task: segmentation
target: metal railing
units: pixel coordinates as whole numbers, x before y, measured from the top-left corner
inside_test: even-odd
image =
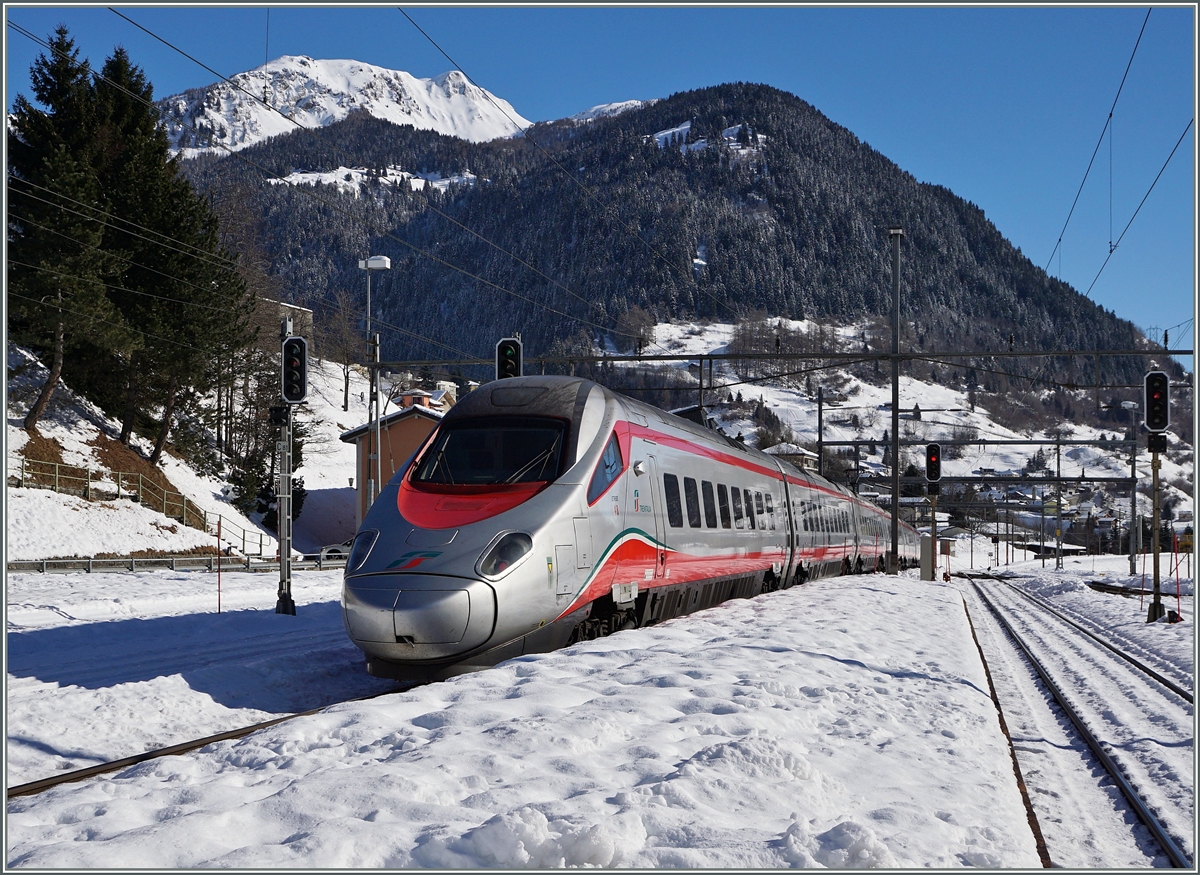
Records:
[[[117,471],[96,472],[84,467],[26,459],[22,457],[19,475],[10,478],[18,487],[51,489],[55,492],[78,495],[88,500],[117,499],[122,498],[138,502],[186,525],[218,536],[219,540],[235,548],[239,545],[242,556],[262,556],[276,549],[277,540],[260,530],[249,530],[219,514],[210,514],[180,493],[165,488],[143,474]]]
[[[277,559],[266,560],[250,557],[219,556],[211,555],[199,556],[159,557],[68,558],[35,560],[13,560],[6,563],[7,573],[56,573],[120,571],[146,571],[155,569],[215,571],[219,568],[228,571],[277,572],[280,564]],[[316,553],[313,558],[293,559],[291,565],[293,570],[325,570],[345,567],[345,558],[322,558]]]

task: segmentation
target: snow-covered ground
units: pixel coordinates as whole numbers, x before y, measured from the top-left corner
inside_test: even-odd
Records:
[[[920,582],[914,572],[824,580],[539,656],[519,658],[490,670],[368,701],[345,701],[395,688],[369,676],[342,626],[339,571],[295,573],[296,616],[274,614],[277,578],[270,574],[161,571],[131,573],[9,574],[6,579],[6,786],[338,702],[323,712],[202,749],[8,802],[5,864],[21,868],[350,867],[515,868],[553,866],[764,868],[1037,867],[1039,859],[960,593],[965,582]],[[1062,570],[1017,550],[1013,560],[993,555],[989,538],[959,539],[951,570],[1004,568],[1040,597],[1094,619],[1184,677],[1194,675],[1191,564],[1161,563],[1168,608],[1180,609],[1185,622],[1146,624],[1144,603],[1090,590],[1087,580],[1139,587],[1125,557],[1068,557]],[[8,488],[5,505],[8,558],[186,548],[201,535],[127,501],[89,502],[43,490]],[[295,531],[299,551],[342,540],[353,527],[354,449],[336,437],[365,420],[364,380],[353,375],[350,411],[343,411],[341,374],[317,364],[305,417],[315,424],[301,471],[310,494]],[[1091,831],[1066,829],[1098,782],[1079,750],[1064,750],[1056,770],[1066,785],[1035,797],[1057,865],[1069,867],[1151,866],[1149,858],[1117,857],[1095,837],[1127,816],[1109,802],[1083,810]],[[88,440],[114,424],[66,391],[48,413],[41,432],[59,439],[69,464],[96,464]],[[813,401],[799,391],[754,387],[802,437],[812,439]],[[657,341],[676,350],[719,351],[723,327],[659,326]],[[231,518],[221,487],[168,458],[166,472],[192,498]],[[948,391],[937,417],[977,417],[982,433],[1005,433]],[[986,458],[947,461],[946,469],[1017,466],[1024,458],[990,451]],[[9,472],[22,441],[17,405],[8,419]],[[864,407],[888,400],[866,385],[854,397]],[[1015,736],[1019,752],[1040,740]]]
[[[594,865],[624,867],[1037,867],[1038,857],[957,583],[922,583],[908,573],[829,579],[707,611],[382,698],[344,704],[231,741],[9,802],[6,835],[9,867],[101,868],[268,867],[526,867]],[[296,616],[276,615],[273,576],[226,572],[217,614],[217,575],[208,572],[12,575],[8,578],[7,786],[390,687],[365,675],[360,655],[342,632],[337,572],[304,572],[295,580]],[[1096,615],[1191,675],[1194,638],[1190,580],[1181,588],[1184,623],[1147,625],[1139,602],[1089,590],[1085,578],[1130,584],[1124,558],[1070,560],[1060,573],[1030,562],[1015,566],[1041,596]],[[1107,866],[1081,838],[1078,847],[1053,848],[1059,866]],[[1097,779],[1082,766],[1074,777],[1083,786]]]
[[[94,556],[99,553],[125,553],[147,549],[182,554],[196,547],[217,547],[216,536],[184,525],[125,500],[93,502],[39,488],[7,488],[6,493],[6,559],[15,560]],[[343,378],[340,368],[328,362],[313,361],[309,373],[309,396],[299,415],[312,431],[303,449],[303,465],[296,470],[309,494],[293,529],[293,547],[297,553],[312,553],[353,536],[355,527],[354,490],[349,484],[355,475],[355,447],[339,440],[339,435],[366,422],[366,378],[352,371],[348,411],[343,411]],[[59,442],[65,464],[106,473],[95,446],[99,434],[115,440],[121,425],[65,385],[60,385],[37,428],[41,435]],[[199,475],[182,460],[166,452],[160,466],[172,484],[213,518],[224,517],[224,544],[242,553],[244,531],[255,553],[261,538],[265,554],[274,555],[277,539],[230,504],[227,486],[217,479]],[[20,452],[30,437],[20,426],[27,407],[28,390],[46,370],[37,362],[22,377],[9,383],[10,400],[6,426],[6,469],[11,477],[20,472]],[[9,346],[8,368],[16,367],[31,359],[25,351]],[[148,457],[151,443],[135,436],[132,443]]]

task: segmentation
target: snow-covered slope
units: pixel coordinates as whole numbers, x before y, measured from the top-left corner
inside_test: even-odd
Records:
[[[636,109],[656,103],[658,100],[642,101],[637,99],[597,105],[585,111],[568,117],[569,121],[584,123],[592,121],[598,118],[615,116],[631,110]]]
[[[352,60],[319,60],[304,56],[283,56],[258,68],[231,77],[232,83],[223,81],[166,98],[157,102],[167,113],[167,127],[172,147],[189,155],[202,151],[241,149],[277,135],[303,128],[321,128],[343,119],[352,111],[363,110],[375,117],[477,142],[515,135],[530,124],[509,103],[471,84],[461,72],[453,71],[426,80],[410,74]]]
[[[183,525],[149,507],[123,499],[95,501],[46,489],[9,485],[5,497],[5,556],[8,561],[120,554],[149,550],[175,555],[218,546],[214,533]],[[311,361],[309,397],[298,416],[310,429],[297,476],[303,477],[308,496],[292,531],[295,552],[312,554],[324,545],[338,543],[353,535],[355,525],[354,490],[349,484],[355,473],[355,447],[340,441],[340,434],[366,421],[365,378],[352,371],[349,411],[342,411],[343,378],[339,367],[327,362]],[[104,477],[106,490],[113,487],[102,448],[119,434],[120,425],[61,382],[37,429],[41,437],[58,443],[64,464],[89,469],[96,478]],[[242,553],[241,531],[246,531],[255,554],[261,534],[264,554],[272,555],[277,545],[273,534],[232,506],[227,483],[201,475],[168,451],[159,466],[174,487],[211,516],[224,518],[223,545]],[[20,427],[25,413],[47,370],[26,351],[10,344],[8,352],[9,383],[6,440],[8,477],[19,475],[24,447],[32,438]],[[151,443],[135,436],[132,444],[147,457]]]

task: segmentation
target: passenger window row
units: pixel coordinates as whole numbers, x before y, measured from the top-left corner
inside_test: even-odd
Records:
[[[765,493],[719,483],[715,485],[707,480],[698,482],[694,477],[683,477],[682,497],[677,474],[663,473],[664,496],[669,526],[683,528],[685,508],[689,528],[714,528],[719,528],[754,529],[758,528],[774,530],[776,526],[773,497],[770,492]]]
[[[851,534],[852,530],[850,512],[837,508],[832,508],[815,501],[800,502],[801,531],[806,531]]]

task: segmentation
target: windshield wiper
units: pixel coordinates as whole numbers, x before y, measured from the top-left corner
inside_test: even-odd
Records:
[[[545,469],[545,465],[549,462],[558,446],[561,438],[561,434],[559,434],[547,449],[533,457],[533,458],[504,481],[507,484],[518,482],[524,475],[530,471],[540,462],[542,463],[542,473]]]

